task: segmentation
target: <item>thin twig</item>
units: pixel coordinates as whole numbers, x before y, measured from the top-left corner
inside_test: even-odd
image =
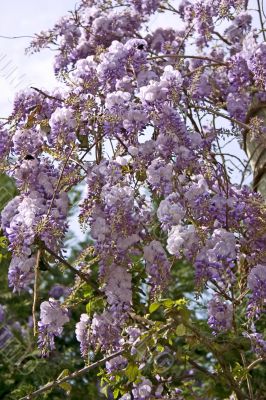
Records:
[[[266,37],[264,29],[264,22],[263,22],[261,9],[260,0],[257,0],[258,8],[259,17],[262,29],[262,33],[264,41],[266,41]]]
[[[226,156],[232,157],[238,160],[243,167],[245,168],[246,165],[244,163],[240,158],[232,154],[228,153],[220,152],[221,153],[216,152],[215,155]],[[222,147],[219,147],[219,151],[221,148]]]
[[[197,109],[209,112],[216,115],[226,119],[238,125],[242,128],[247,129],[245,130],[250,130],[250,126],[234,118],[230,117],[227,115],[223,113],[208,107],[193,106],[195,110],[196,109]]]
[[[148,60],[154,60],[164,58],[171,58],[173,57],[179,59],[196,59],[200,60],[213,62],[216,64],[218,64],[217,60],[211,58],[206,56],[207,57],[201,56],[187,55],[169,54],[164,54],[166,55],[161,55],[149,57]],[[219,62],[220,65],[227,66],[228,64],[229,63]]]
[[[34,272],[35,276],[34,277],[34,288],[33,299],[32,310],[33,326],[33,330],[34,336],[36,336],[38,332],[37,327],[36,314],[36,310],[38,295],[38,284],[39,270],[39,266],[41,254],[41,250],[39,249],[38,248],[37,253],[35,267]]]
[[[247,162],[242,174],[242,178],[240,184],[241,188],[242,187],[248,167],[253,157],[257,150],[260,146],[260,143],[259,145],[255,147],[255,148],[251,154],[248,160],[247,161]]]
[[[248,366],[247,367],[247,371],[250,371],[251,370],[261,362],[264,361],[266,361],[266,358],[262,357],[259,358],[254,361]]]
[[[48,94],[42,91],[42,90],[32,86],[30,88],[36,91],[46,97],[50,99],[59,101],[60,102],[64,102],[64,100]]]
[[[29,38],[34,38],[34,36],[27,35],[15,36],[10,36],[0,35],[0,38],[7,39],[14,39]]]
[[[88,172],[84,165],[80,162],[72,158],[70,158],[70,160],[77,164],[80,168],[84,170],[85,174],[86,173]]]
[[[93,148],[93,147],[97,145],[99,141],[103,139],[106,134],[106,131],[105,133],[99,136],[95,141],[86,151],[81,158],[80,161],[82,161],[85,157]]]
[[[52,250],[45,246],[44,247],[44,248],[47,252],[73,272],[73,273],[77,275],[83,280],[89,283],[94,289],[98,291],[99,290],[98,287],[91,282],[87,275],[73,267],[69,262],[59,255],[57,254]]]
[[[49,390],[61,385],[62,383],[72,379],[74,379],[80,376],[85,374],[91,370],[94,369],[108,361],[124,353],[125,349],[118,351],[92,364],[74,372],[62,378],[49,383],[37,390],[28,395],[21,398],[18,400],[30,400]]]
[[[250,400],[254,400],[254,395],[252,385],[249,374],[247,372],[246,378],[247,384]],[[243,351],[240,351],[240,353],[244,368],[246,369],[247,367],[246,363],[246,359]]]
[[[70,157],[73,151],[74,147],[74,145],[73,145],[64,163],[58,179],[57,184],[54,190],[50,205],[48,209],[47,213],[45,217],[46,221],[48,220],[48,217],[51,211],[52,207],[54,203],[55,197],[60,185],[63,174]]]
[[[231,45],[231,43],[226,39],[217,31],[213,31],[214,34],[219,37],[222,41],[228,45]]]
[[[197,363],[189,358],[187,361],[195,368],[203,373],[207,375],[216,381],[217,381],[217,374],[214,374],[210,372],[205,368],[201,366]]]
[[[213,288],[211,289],[213,290],[217,293],[224,296],[226,299],[232,302],[233,299],[219,286],[215,280],[211,279],[210,278],[210,282],[217,288],[218,292]]]

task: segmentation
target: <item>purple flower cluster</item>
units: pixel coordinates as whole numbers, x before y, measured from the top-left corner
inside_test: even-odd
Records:
[[[146,379],[142,378],[142,381],[134,386],[135,386],[133,390],[132,389],[133,398],[136,400],[146,400],[150,399],[152,391],[153,386],[151,381],[148,379]]]
[[[144,254],[144,258],[146,262],[146,271],[153,289],[153,292],[158,290],[162,291],[167,285],[169,280],[170,274],[170,270],[171,266],[166,253],[164,249],[159,241],[153,240],[150,244],[145,246],[143,250]]]
[[[10,149],[11,141],[9,137],[9,135],[8,130],[3,127],[2,128],[0,124],[0,163],[5,156],[6,156]]]
[[[60,302],[50,297],[49,301],[45,301],[41,303],[40,310],[40,320],[38,323],[39,335],[38,340],[39,346],[44,356],[49,354],[49,352],[55,349],[55,336],[61,336],[63,329],[63,325],[69,321],[68,310],[60,304]]]
[[[232,327],[233,312],[233,308],[232,304],[223,301],[219,296],[214,296],[208,303],[208,323],[215,333],[228,331]]]
[[[44,139],[43,135],[40,129],[39,130],[23,129],[18,129],[15,133],[12,138],[13,146],[13,153],[21,157],[26,157],[24,156],[30,155],[33,157],[37,156],[41,152]]]
[[[80,319],[80,323],[79,321],[76,325],[76,329],[75,331],[77,340],[80,342],[80,350],[83,358],[87,356],[90,344],[89,338],[90,320],[88,315],[86,314],[81,314]]]
[[[266,265],[259,264],[252,268],[248,276],[247,281],[248,287],[252,292],[248,308],[248,313],[250,317],[252,316],[258,318],[261,312],[261,311],[265,310],[266,300]]]
[[[22,194],[10,201],[3,210],[1,216],[1,220],[2,228],[9,240],[10,244],[10,249],[15,253],[10,267],[9,278],[10,285],[15,290],[19,290],[24,287],[28,287],[32,276],[32,268],[34,264],[34,257],[31,257],[36,238],[43,240],[46,245],[52,249],[57,248],[63,235],[62,232],[66,231],[66,218],[68,207],[68,198],[65,192],[55,193],[56,186],[58,178],[58,171],[46,160],[42,162],[34,158],[27,160],[23,160],[20,165],[15,171],[14,176],[16,183]]]

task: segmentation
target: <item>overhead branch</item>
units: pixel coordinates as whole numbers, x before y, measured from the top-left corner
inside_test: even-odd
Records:
[[[125,351],[125,349],[118,351],[92,364],[74,372],[60,379],[57,379],[52,382],[47,383],[46,385],[28,395],[21,398],[18,400],[30,400],[37,397],[43,393],[47,392],[47,391],[59,386],[64,382],[74,379],[80,376],[85,374],[91,370],[92,370],[100,366],[106,362],[118,356],[123,354]]]

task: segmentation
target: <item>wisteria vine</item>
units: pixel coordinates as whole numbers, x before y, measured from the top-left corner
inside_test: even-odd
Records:
[[[36,35],[27,51],[34,52],[53,45],[56,50],[54,70],[65,86],[50,92],[31,87],[17,94],[11,116],[0,127],[0,169],[14,179],[18,193],[1,212],[1,225],[12,255],[8,276],[9,286],[15,292],[27,291],[36,300],[41,291],[42,277],[37,252],[71,269],[77,275],[71,289],[58,286],[50,292],[51,297],[33,309],[33,319],[39,312],[38,345],[44,357],[55,351],[57,336],[64,335],[63,328],[71,319],[71,310],[76,291],[86,282],[100,305],[93,311],[84,308],[76,325],[76,336],[85,363],[99,353],[106,358],[105,369],[109,389],[120,399],[215,399],[204,392],[204,377],[225,383],[234,399],[255,399],[248,368],[244,378],[233,375],[226,365],[217,346],[221,338],[245,340],[245,349],[237,350],[244,369],[248,358],[251,364],[265,359],[266,343],[263,332],[266,290],[266,219],[263,152],[265,148],[266,62],[265,28],[254,25],[251,1],[237,0],[183,0],[176,5],[164,0],[136,0],[120,1],[82,0],[75,11],[64,17],[51,29]],[[166,380],[158,367],[155,372],[145,367],[148,355],[158,362],[158,352],[169,351],[176,360],[175,338],[180,335],[188,345],[191,338],[203,344],[215,360],[209,370],[190,359],[191,382],[198,370],[203,374],[201,389],[204,397],[198,397],[191,385],[189,395],[181,382],[176,384],[173,373]],[[81,183],[87,187],[79,207],[79,221],[83,231],[90,234],[87,245],[72,267],[64,255],[66,234],[69,228],[68,218],[72,205],[68,196]],[[221,146],[224,138],[235,136],[246,152],[249,160],[240,168],[243,178],[240,185],[230,175],[230,165],[236,155],[227,158]],[[169,293],[179,280],[179,267],[183,262],[193,274],[194,292],[183,294],[184,299],[172,299]],[[150,17],[159,12],[174,15],[181,29],[167,28],[148,29]],[[249,163],[253,167],[255,186],[243,184]],[[198,322],[194,314],[192,297],[203,307]],[[200,326],[205,320],[209,327],[202,331]],[[169,342],[159,346],[161,336]],[[174,361],[167,369],[174,368]]]

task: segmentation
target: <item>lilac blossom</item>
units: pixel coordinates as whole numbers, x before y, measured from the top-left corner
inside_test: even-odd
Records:
[[[3,305],[0,304],[0,324],[2,324],[5,318],[5,310],[3,306]]]
[[[122,329],[123,319],[126,316],[121,316],[120,312],[117,313],[107,310],[100,314],[94,314],[91,325],[91,333],[90,340],[93,346],[99,344],[102,349],[108,349],[112,347],[116,349],[120,349],[120,337]]]
[[[222,301],[224,300],[218,297],[220,296],[214,296],[208,303],[208,323],[215,333],[220,332],[224,332],[230,329],[232,324],[233,314],[233,308],[232,304]]]
[[[86,357],[87,356],[90,344],[89,335],[89,331],[91,322],[89,316],[86,314],[81,314],[80,319],[80,323],[79,321],[76,325],[76,329],[75,331],[77,339],[80,343],[80,349],[82,357]]]
[[[221,228],[222,229],[215,229],[212,235],[201,249],[196,258],[195,267],[196,265],[196,278],[198,282],[208,278],[220,281],[227,285],[235,280],[232,270],[234,266],[234,261],[236,258],[236,241],[233,233]]]
[[[7,129],[4,129],[0,124],[0,161],[6,156],[10,149],[11,141]]]
[[[150,284],[151,282],[153,288],[153,292],[156,292],[159,288],[161,292],[165,287],[169,279],[171,265],[167,257],[167,255],[164,249],[159,241],[153,240],[149,245],[144,246],[144,258],[146,262],[146,270],[149,278]]]
[[[125,368],[128,362],[126,358],[122,356],[117,356],[106,362],[105,367],[106,365],[106,369],[109,374],[112,374],[113,372],[121,370]]]
[[[162,224],[163,229],[170,229],[172,226],[177,225],[181,222],[182,218],[185,216],[185,212],[182,206],[180,205],[179,200],[179,195],[176,193],[171,193],[171,194],[161,201],[157,211],[157,215],[159,220]]]
[[[194,225],[190,225],[181,226],[181,225],[173,226],[169,233],[167,241],[167,249],[170,254],[174,255],[178,258],[181,258],[183,254],[186,258],[191,258],[191,257],[198,247],[198,243],[199,239]]]
[[[44,143],[44,138],[41,130],[40,129],[36,130],[24,129],[18,129],[12,138],[14,153],[21,156],[25,156],[24,157],[28,155],[35,156],[41,151],[43,143]]]
[[[250,68],[254,76],[255,83],[262,89],[265,90],[266,88],[265,82],[266,66],[266,43],[261,43],[257,48],[249,63]]]
[[[132,294],[131,273],[127,272],[125,268],[118,266],[110,266],[110,275],[107,277],[105,277],[106,281],[104,288],[105,296],[106,294],[108,304],[113,308],[118,309],[127,309],[132,303]]]
[[[52,298],[56,299],[60,299],[59,298],[66,295],[69,291],[69,289],[63,285],[58,284],[54,284],[56,285],[53,285],[49,292],[49,294]]]
[[[171,164],[167,164],[160,158],[158,158],[153,160],[147,171],[147,179],[153,189],[163,193],[166,194],[170,194],[172,190],[172,181],[173,167]]]
[[[8,279],[9,285],[13,290],[15,292],[20,292],[21,290],[25,290],[29,289],[30,285],[32,285],[34,276],[34,269],[36,262],[36,255],[24,255],[16,256],[14,255],[9,266],[8,275]]]
[[[55,349],[55,343],[54,338],[61,335],[63,330],[63,325],[69,321],[68,310],[60,304],[60,302],[50,297],[49,301],[45,301],[41,303],[40,308],[40,320],[38,323],[39,335],[38,340],[39,346],[42,352],[42,355],[47,355],[51,351]]]
[[[16,96],[12,115],[0,128],[0,155],[2,171],[15,179],[18,195],[6,205],[1,213],[1,228],[8,241],[12,256],[8,274],[9,285],[15,291],[31,291],[38,246],[44,246],[61,255],[65,252],[64,239],[68,226],[68,193],[72,194],[79,182],[86,181],[87,188],[81,206],[80,221],[89,241],[77,264],[88,269],[93,258],[93,272],[98,273],[98,288],[104,301],[92,311],[92,317],[82,313],[76,325],[76,334],[82,357],[86,359],[89,353],[101,351],[105,356],[129,344],[131,357],[138,355],[138,346],[151,330],[156,341],[156,329],[162,321],[147,321],[146,314],[151,300],[162,295],[171,281],[171,266],[176,267],[176,260],[184,258],[195,271],[196,289],[200,295],[206,286],[216,291],[208,303],[208,323],[214,335],[224,333],[231,339],[234,307],[248,327],[261,316],[265,301],[265,212],[260,195],[250,188],[232,183],[227,158],[223,159],[218,143],[231,133],[248,146],[243,127],[252,121],[252,135],[263,143],[264,133],[263,127],[256,133],[256,120],[249,121],[265,104],[266,46],[261,40],[262,33],[251,28],[252,16],[245,10],[246,0],[182,0],[176,10],[162,0],[129,0],[124,4],[119,1],[81,0],[74,12],[60,19],[53,28],[36,36],[31,46],[33,52],[45,47],[55,47],[55,73],[63,78],[64,88],[48,92],[32,89],[25,90]],[[69,291],[57,283],[49,292],[52,298],[40,304],[39,343],[44,356],[55,348],[55,337],[62,335],[63,327],[69,320],[68,310],[57,299],[66,298]],[[143,352],[136,364],[143,376],[132,382],[128,381],[118,394],[124,399],[183,398],[182,389],[171,387],[172,380],[154,374],[151,382],[146,375]],[[168,6],[183,23],[181,29],[159,28],[147,34],[146,28],[153,13],[164,11]],[[126,353],[107,362],[105,366],[111,382],[116,384],[115,373],[124,369],[128,362]],[[260,356],[265,352],[265,339],[251,326],[251,348]],[[216,116],[231,120],[231,127],[222,124],[215,126]],[[171,333],[171,327],[165,331],[165,341]],[[165,313],[164,326],[172,315]],[[224,32],[219,29],[230,20]],[[80,276],[75,282],[83,287]],[[248,291],[245,295],[246,276]],[[178,279],[180,270],[174,271]]]
[[[266,355],[266,341],[264,337],[261,333],[256,332],[255,327],[252,327],[252,332],[250,333],[245,332],[244,331],[243,336],[248,338],[251,342],[251,345],[253,350],[257,355],[261,357],[265,357]]]
[[[63,140],[63,144],[68,144],[76,140],[75,129],[77,124],[75,118],[74,114],[72,110],[64,107],[60,108],[58,107],[51,116],[49,123],[51,128],[51,132],[49,136],[49,140],[53,143],[56,143],[59,139]]]
[[[265,306],[266,296],[266,265],[259,264],[252,268],[248,276],[247,280],[247,284],[252,293],[249,303],[248,310],[249,315],[258,317]]]
[[[148,379],[142,378],[141,382],[137,384],[134,384],[134,389],[132,390],[133,398],[136,400],[147,400],[150,398],[152,391],[153,386],[151,381]]]

